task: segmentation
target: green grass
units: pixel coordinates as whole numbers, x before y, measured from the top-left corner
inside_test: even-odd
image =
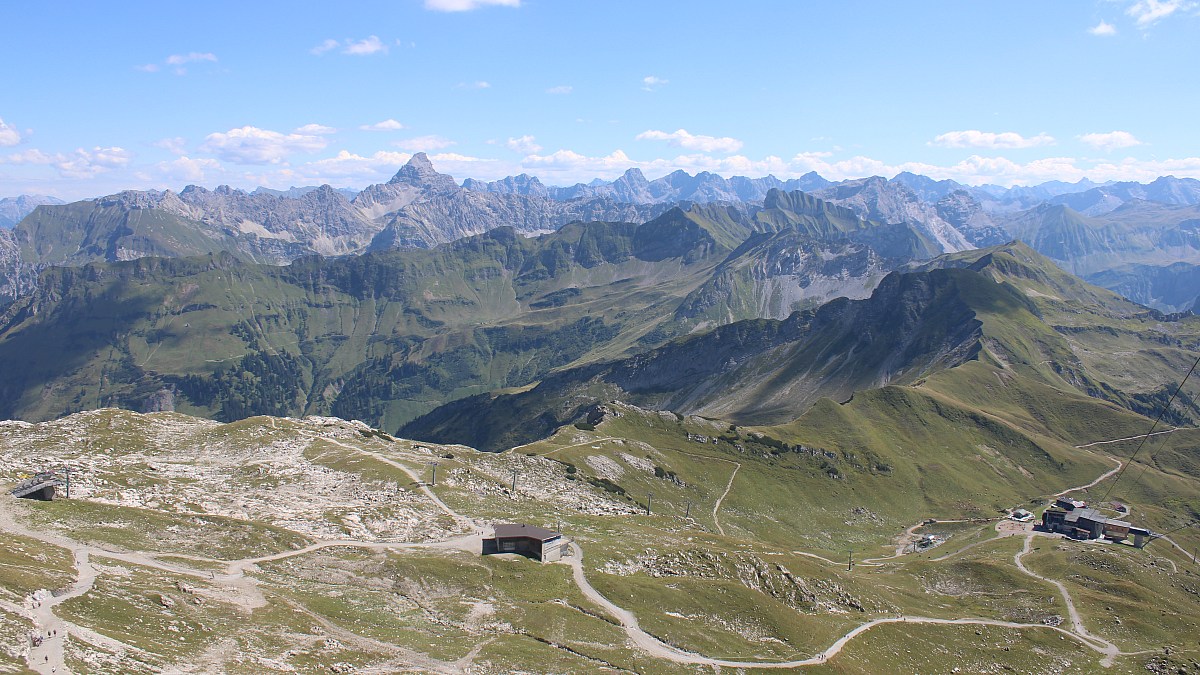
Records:
[[[217,600],[207,591],[208,584],[201,580],[171,574],[122,562],[116,565],[100,556],[92,556],[92,563],[103,571],[88,594],[63,602],[55,612],[68,620],[90,626],[103,633],[146,652],[138,657],[152,664],[165,664],[189,659],[206,649],[214,641],[237,631],[246,617],[235,607]],[[194,589],[192,593],[184,593],[177,584]]]
[[[25,596],[39,589],[61,589],[69,585],[74,579],[74,561],[69,551],[31,538],[10,533],[4,533],[4,546],[0,551],[0,598],[19,604],[24,601]]]
[[[112,546],[119,550],[131,550],[164,553],[178,553],[227,560],[232,560],[265,555],[302,547],[311,541],[295,532],[260,523],[212,515],[197,514],[192,516],[78,500],[64,500],[51,502],[31,502],[22,509],[31,525],[55,529],[77,541]]]

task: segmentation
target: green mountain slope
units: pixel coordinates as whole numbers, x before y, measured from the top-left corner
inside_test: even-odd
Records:
[[[779,424],[796,418],[823,397],[846,401],[857,392],[887,385],[911,384],[978,360],[1011,376],[1075,396],[1089,395],[1148,415],[1165,403],[1169,388],[1200,350],[1200,321],[1192,316],[1173,322],[1065,274],[1027,247],[1019,244],[940,259],[925,271],[890,275],[868,300],[836,300],[814,311],[800,312],[783,321],[742,321],[624,360],[558,372],[527,392],[476,397],[443,407],[405,426],[403,434],[497,450],[544,436],[558,426],[585,418],[596,403],[616,399],[650,408],[724,418],[740,424]],[[1169,418],[1181,423],[1200,417],[1193,393],[1185,393]],[[1130,370],[1130,363],[1145,364],[1144,370]]]
[[[0,361],[9,364],[0,392],[0,416],[45,420],[70,411],[108,405],[153,409],[172,397],[179,409],[228,420],[258,413],[334,412],[392,427],[449,399],[501,387],[525,385],[553,368],[584,358],[611,358],[638,346],[657,323],[669,319],[678,303],[726,253],[703,228],[687,220],[679,224],[577,224],[533,240],[503,228],[433,250],[391,252],[335,260],[309,258],[284,268],[246,263],[228,254],[173,260],[157,258],[47,270],[36,293],[0,314]]]
[[[766,224],[744,209],[712,204],[675,208],[646,223],[575,223],[538,238],[524,238],[506,227],[429,250],[391,251],[339,259],[305,258],[285,267],[257,265],[227,254],[172,260],[153,258],[46,271],[37,292],[0,314],[0,361],[13,364],[0,388],[0,415],[44,420],[72,411],[109,405],[151,410],[172,408],[229,421],[253,414],[333,413],[391,429],[450,400],[496,389],[527,386],[559,368],[628,356],[659,345],[669,339],[741,318],[790,313],[790,301],[764,307],[742,302],[738,294],[694,294],[698,288],[721,288],[721,276],[736,268],[756,269],[751,283],[787,298],[801,296],[810,278],[776,260],[799,247],[849,252],[828,260],[818,251],[825,295],[839,292],[837,280],[854,275],[858,257],[871,262],[861,285],[872,287],[884,268],[870,247],[846,239],[888,229],[801,195],[779,195],[770,213],[781,223]],[[134,209],[96,229],[110,234],[81,242],[63,240],[39,256],[78,250],[82,259],[127,240],[130,212],[150,218],[158,211]],[[857,230],[834,241],[813,239],[813,223]],[[756,231],[780,227],[759,246],[736,246]],[[88,213],[108,213],[96,202]]]

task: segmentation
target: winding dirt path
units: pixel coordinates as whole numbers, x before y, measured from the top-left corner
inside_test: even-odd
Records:
[[[731,474],[726,487],[722,494],[714,503],[712,514],[715,527],[722,536],[726,535],[719,518],[719,511],[724,500],[729,494],[731,490],[736,476],[742,465],[737,461],[729,459],[698,454],[680,450],[674,450],[678,453],[701,459],[712,460],[734,464],[735,468]]]
[[[65,593],[56,596],[48,590],[41,590],[31,596],[27,603],[32,607],[35,629],[39,632],[40,643],[32,645],[27,660],[29,667],[41,673],[68,672],[64,659],[64,645],[68,632],[66,622],[55,615],[54,607],[66,601],[84,594],[91,590],[98,576],[98,571],[90,564],[89,551],[85,548],[75,548],[73,554],[77,577]]]
[[[571,567],[574,580],[586,597],[603,608],[620,623],[630,641],[636,646],[652,656],[677,663],[733,668],[786,669],[820,665],[838,653],[854,638],[877,626],[893,623],[948,625],[985,625],[1021,629],[1053,630],[1077,641],[1108,659],[1119,653],[1100,647],[1100,642],[1093,642],[1083,636],[1061,628],[1038,624],[1012,622],[979,618],[960,618],[950,619],[912,616],[886,617],[873,620],[853,628],[824,650],[811,657],[797,660],[774,662],[715,659],[669,645],[643,630],[632,613],[612,603],[588,582],[583,569],[581,547],[571,542],[573,556],[563,561]]]
[[[1022,558],[1031,552],[1031,547],[1036,535],[1031,532],[1026,538],[1021,551],[1014,555],[1014,561],[1017,567],[1024,573],[1030,576],[1053,585],[1058,589],[1063,599],[1073,628],[1072,633],[1077,636],[1095,650],[1104,654],[1101,664],[1105,667],[1111,666],[1117,656],[1122,654],[1118,647],[1114,644],[1089,632],[1083,624],[1082,620],[1065,585],[1060,581],[1042,576],[1032,571],[1024,565]]]
[[[742,465],[735,462],[735,467],[729,479],[729,481],[724,491],[714,504],[712,514],[716,528],[720,534],[724,536],[725,532],[719,518],[719,511],[724,500],[728,495],[733,485],[736,476]]]
[[[98,574],[89,557],[96,555],[194,577],[205,578],[230,587],[249,602],[262,598],[255,581],[245,573],[254,565],[306,554],[328,547],[353,547],[379,549],[452,548],[477,551],[485,528],[449,507],[407,466],[380,453],[366,450],[331,439],[317,436],[321,440],[373,458],[403,471],[438,508],[471,531],[467,534],[439,542],[420,543],[325,540],[300,549],[228,562],[224,574],[218,575],[160,561],[156,556],[139,552],[118,552],[81,544],[58,534],[32,531],[17,524],[8,510],[0,507],[0,526],[72,551],[77,577],[65,594],[55,597],[43,590],[31,598],[31,613],[38,631],[50,633],[29,656],[29,666],[40,673],[69,672],[63,661],[63,643],[67,636],[67,623],[54,615],[54,606],[90,591]],[[1073,629],[981,618],[943,618],[904,616],[878,618],[851,629],[823,651],[804,659],[778,662],[746,661],[712,658],[670,646],[641,628],[635,614],[613,603],[590,584],[583,568],[583,550],[575,541],[570,543],[572,555],[562,561],[571,567],[573,579],[585,597],[601,607],[619,622],[631,643],[652,656],[682,664],[694,664],[714,667],[778,669],[820,665],[840,652],[852,639],[881,624],[900,623],[943,625],[985,625],[1018,629],[1054,630],[1102,655],[1101,665],[1108,668],[1122,652],[1114,644],[1087,631],[1065,585],[1029,570],[1021,559],[1030,552],[1035,535],[1030,532],[1021,551],[1014,556],[1014,563],[1023,573],[1055,586],[1063,597]],[[719,509],[730,492],[741,464],[733,460],[681,452],[692,456],[735,464],[724,492],[713,505],[713,519],[719,533],[725,534],[719,519]],[[1086,485],[1062,491],[1059,495],[1094,486],[1120,470],[1122,463],[1117,459],[1117,466]],[[797,552],[833,564],[837,564],[818,555]],[[886,560],[900,556],[902,549],[896,555],[867,561]],[[460,664],[440,664],[456,670]],[[919,525],[905,531],[909,537]],[[594,439],[577,445],[596,443]]]
[[[1068,488],[1053,495],[1059,497],[1077,491],[1087,489],[1093,487],[1121,470],[1125,462],[1107,455],[1101,455],[1117,463],[1114,468],[1104,473],[1094,480],[1084,485]],[[1127,439],[1118,439],[1121,440],[1129,440]]]

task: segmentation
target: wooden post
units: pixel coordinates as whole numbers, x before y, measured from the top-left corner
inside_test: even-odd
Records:
[[[851,550],[849,551],[848,552],[848,563],[847,570],[848,572],[852,571],[852,550]]]
[[[434,461],[430,463],[432,470],[432,475],[431,486],[436,486],[436,470],[439,462]]]
[[[689,499],[686,504],[685,515],[685,519],[689,519],[690,517],[690,509],[691,503]]]
[[[652,493],[648,492],[648,496],[646,508],[646,515],[651,515]]]
[[[71,473],[71,469],[68,464],[65,468],[65,498],[70,500]]]
[[[518,470],[519,469],[515,468],[513,470],[512,486],[511,489],[514,494],[515,494],[517,488]]]

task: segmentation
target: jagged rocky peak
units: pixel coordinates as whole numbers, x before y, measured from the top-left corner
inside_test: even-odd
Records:
[[[426,189],[435,192],[455,192],[461,189],[451,176],[437,172],[425,152],[418,152],[394,175],[388,184],[405,184]]]
[[[477,192],[490,192],[504,194],[512,194],[539,197],[549,197],[549,189],[536,177],[523,173],[516,176],[510,176],[496,181],[486,182],[471,178],[464,180],[463,188]]]

